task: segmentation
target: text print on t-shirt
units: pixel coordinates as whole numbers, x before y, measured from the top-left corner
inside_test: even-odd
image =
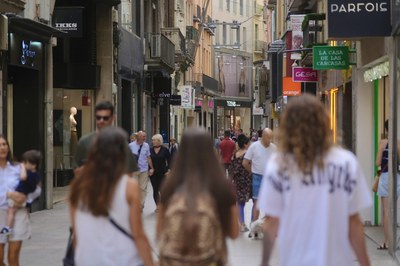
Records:
[[[312,173],[303,174],[301,184],[304,186],[313,186],[318,185],[320,186],[329,185],[329,192],[333,193],[337,190],[343,189],[345,191],[349,194],[351,194],[357,182],[350,174],[349,164],[347,161],[344,165],[340,165],[330,162],[325,165],[325,168],[322,170],[317,170]],[[290,173],[286,171],[278,171],[275,179],[273,174],[268,175],[268,178],[273,186],[278,192],[282,193],[291,190],[290,179]]]

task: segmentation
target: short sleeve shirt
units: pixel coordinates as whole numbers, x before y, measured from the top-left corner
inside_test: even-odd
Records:
[[[324,161],[324,168],[320,169],[315,166],[312,173],[305,175],[299,171],[293,158],[289,156],[283,158],[281,154],[273,154],[265,170],[259,197],[259,206],[261,211],[267,215],[279,218],[278,246],[280,251],[285,252],[282,257],[282,265],[354,265],[353,252],[349,240],[349,217],[372,204],[371,196],[359,164],[354,155],[350,152],[340,148],[334,147],[329,152]],[[290,166],[282,171],[279,165],[283,160]]]
[[[20,173],[21,169],[19,163],[18,165],[14,165],[8,162],[5,168],[0,168],[0,209],[7,209],[8,207],[7,199],[6,194],[9,191],[14,191],[18,184],[20,179]]]
[[[130,142],[129,147],[132,153],[138,156],[138,167],[140,172],[144,172],[148,171],[149,166],[148,163],[148,159],[150,156],[150,149],[149,145],[145,142],[143,143],[142,147],[135,141],[131,143]],[[140,155],[139,152],[139,148],[140,150]],[[139,157],[138,155],[139,153]]]
[[[256,142],[252,143],[245,154],[244,158],[250,161],[251,161],[251,169],[252,173],[260,175],[263,175],[266,164],[267,165],[268,161],[273,153],[276,151],[276,145],[272,143],[266,148],[261,142],[260,140]]]
[[[222,160],[224,164],[230,164],[232,159],[232,157],[236,147],[236,145],[234,141],[228,138],[223,139],[219,145],[219,149],[221,153]]]

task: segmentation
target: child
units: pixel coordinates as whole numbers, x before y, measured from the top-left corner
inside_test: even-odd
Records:
[[[13,228],[15,214],[20,207],[24,207],[26,202],[26,198],[28,194],[35,191],[40,181],[40,177],[37,172],[38,168],[40,164],[41,155],[39,151],[35,150],[29,150],[23,154],[22,159],[23,163],[21,165],[21,178],[19,183],[15,191],[11,191],[6,194],[9,200],[9,204],[7,221],[7,225],[1,229],[0,234],[5,234],[7,235],[12,233],[12,226]]]

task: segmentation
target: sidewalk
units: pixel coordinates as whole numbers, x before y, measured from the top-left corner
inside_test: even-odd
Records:
[[[31,215],[32,223],[32,238],[23,243],[21,254],[21,265],[37,266],[50,265],[61,265],[61,261],[65,252],[68,236],[69,218],[68,207],[64,200],[54,206],[54,209],[37,212]],[[249,239],[244,232],[236,241],[228,241],[229,263],[233,266],[257,266],[260,264],[262,251],[262,241]],[[371,265],[382,266],[391,266],[397,265],[387,251],[383,251],[377,250],[378,243],[382,242],[383,233],[381,227],[369,227],[365,228],[367,248],[371,261]],[[156,216],[154,212],[155,208],[151,195],[151,186],[150,183],[145,208],[143,214],[144,226],[152,246],[156,249],[155,238],[155,234]],[[279,259],[278,252],[274,249],[270,265],[279,265]],[[245,206],[246,215],[250,213],[251,205],[250,203]]]

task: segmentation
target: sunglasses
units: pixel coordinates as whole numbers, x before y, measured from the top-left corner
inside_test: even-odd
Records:
[[[110,116],[102,116],[96,115],[95,117],[97,121],[103,120],[104,121],[108,121],[110,118]]]

